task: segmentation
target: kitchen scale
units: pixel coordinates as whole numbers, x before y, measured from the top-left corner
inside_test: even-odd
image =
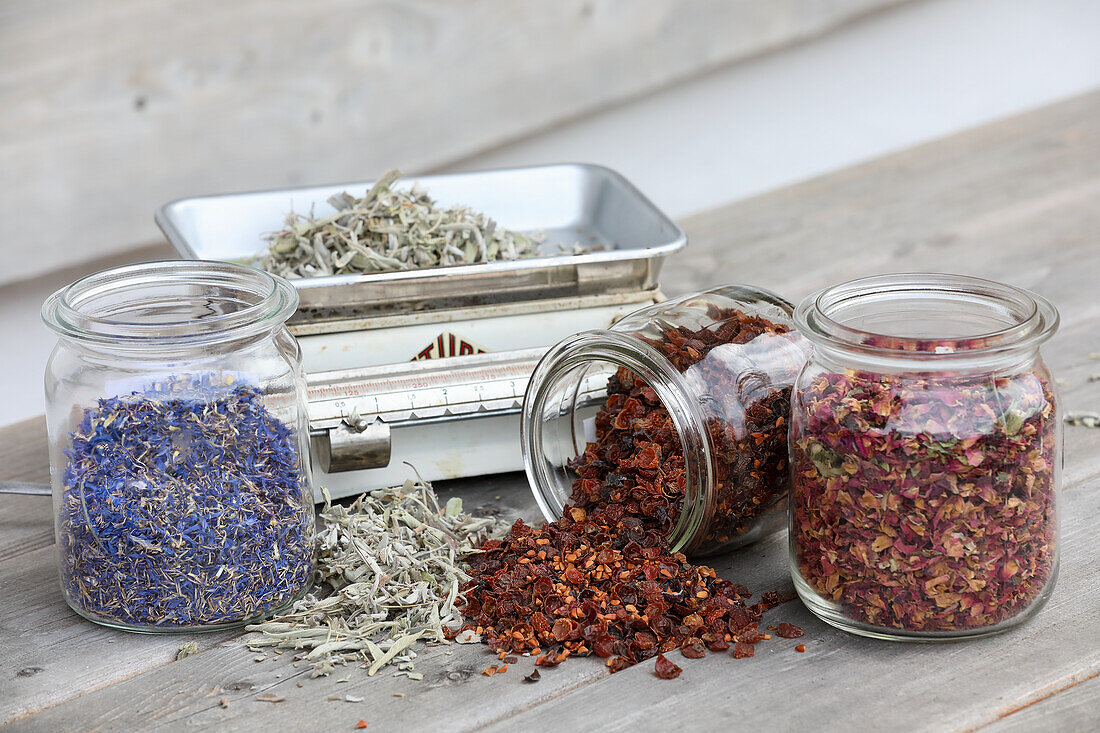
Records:
[[[528,380],[543,352],[562,338],[582,330],[608,327],[628,313],[663,299],[656,280],[664,258],[686,245],[685,234],[619,174],[599,166],[570,164],[421,177],[416,180],[440,206],[467,205],[512,230],[542,233],[548,253],[579,243],[587,249],[582,255],[549,254],[529,259],[385,273],[326,276],[290,280],[300,294],[300,308],[288,325],[300,343],[307,375],[312,458],[317,482],[337,497],[397,484],[410,476],[409,462],[426,481],[522,470],[519,436],[520,409]],[[168,203],[157,212],[156,221],[182,258],[246,261],[262,250],[266,233],[280,229],[288,211],[329,213],[328,197],[344,191],[361,196],[373,181],[337,185],[191,198]],[[414,180],[402,179],[394,187],[410,187]]]

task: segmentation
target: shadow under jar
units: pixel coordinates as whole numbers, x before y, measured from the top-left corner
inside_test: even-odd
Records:
[[[636,311],[607,330],[581,332],[552,347],[533,372],[524,403],[522,442],[526,471],[544,517],[598,541],[605,537],[620,548],[633,540],[643,547],[661,546],[690,555],[705,555],[745,545],[783,526],[789,478],[787,447],[791,385],[809,353],[806,343],[793,329],[790,304],[772,293],[746,286],[730,286],[675,299]]]
[[[1057,497],[1061,470],[1061,421],[1052,379],[1038,349],[1058,328],[1058,313],[1046,299],[1015,287],[970,277],[930,274],[875,276],[828,288],[806,298],[794,313],[798,328],[814,345],[814,356],[798,377],[792,406],[790,548],[794,585],[805,604],[824,621],[851,632],[884,639],[927,641],[981,636],[1005,630],[1025,621],[1042,607],[1053,587],[1058,569]]]
[[[248,267],[226,263],[179,261],[125,266],[89,276],[52,295],[43,306],[43,320],[60,337],[44,372],[56,535],[62,588],[68,605],[86,618],[110,626],[144,632],[206,630],[239,625],[283,609],[304,593],[312,580],[314,520],[305,390],[300,350],[284,324],[297,307],[297,292],[284,280]]]

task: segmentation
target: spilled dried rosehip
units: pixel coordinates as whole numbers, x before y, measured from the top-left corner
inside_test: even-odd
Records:
[[[692,541],[687,551],[702,555],[739,542],[767,513],[780,509],[789,487],[787,435],[792,384],[806,354],[799,335],[783,325],[733,309],[719,309],[711,304],[707,314],[713,324],[693,331],[683,326],[662,328],[660,338],[643,338],[681,372],[690,372],[692,383],[704,387],[709,404],[706,425],[713,451],[713,508],[700,535]],[[562,522],[606,527],[619,542],[635,541],[644,546],[656,546],[669,537],[683,507],[687,485],[686,465],[682,444],[673,421],[653,389],[623,367],[608,382],[608,398],[595,419],[595,438],[569,466],[578,475]]]
[[[553,667],[571,656],[599,655],[612,673],[656,656],[656,676],[669,680],[682,670],[663,655],[676,649],[689,660],[735,646],[738,656],[751,656],[753,644],[765,638],[757,629],[763,613],[781,601],[777,592],[765,594],[764,602],[747,606],[748,589],[718,577],[712,568],[689,563],[683,553],[670,553],[670,532],[684,504],[687,477],[682,442],[655,391],[622,368],[609,381],[609,395],[595,419],[596,438],[570,465],[577,475],[571,500],[559,520],[535,528],[518,520],[504,539],[487,541],[470,560],[470,581],[463,585],[459,602],[468,627],[483,636],[491,649],[502,654],[531,652],[538,667]],[[727,546],[753,526],[759,514],[780,508],[788,486],[786,437],[791,383],[804,355],[789,328],[740,311],[711,309],[712,326],[700,329],[664,328],[661,338],[648,341],[678,369],[706,382],[722,407],[711,412],[707,425],[715,455],[714,512],[694,548],[699,551]],[[761,353],[769,353],[776,340],[784,345],[775,352],[790,357],[778,368],[788,381],[776,384],[754,372],[750,380],[730,363],[742,358],[759,339]],[[724,344],[738,347],[718,351]]]

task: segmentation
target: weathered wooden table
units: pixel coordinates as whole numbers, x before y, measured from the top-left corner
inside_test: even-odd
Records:
[[[235,633],[186,636],[137,636],[96,626],[71,613],[59,594],[49,500],[0,495],[0,721],[43,730],[198,728],[279,730],[293,725],[311,729],[350,730],[362,718],[372,730],[748,729],[1062,730],[1100,728],[1100,542],[1093,522],[1100,522],[1100,430],[1068,427],[1061,511],[1063,561],[1060,580],[1048,606],[1025,627],[996,637],[967,642],[931,645],[880,642],[849,636],[816,620],[795,600],[770,612],[767,621],[787,620],[805,627],[807,652],[795,653],[792,643],[762,643],[751,660],[716,653],[696,661],[675,658],[685,672],[673,682],[657,680],[649,662],[609,677],[602,662],[577,658],[543,674],[539,684],[522,683],[530,659],[491,679],[478,674],[494,658],[479,645],[426,649],[416,666],[426,677],[418,682],[352,668],[322,680],[292,666],[289,653],[274,661],[256,662]],[[1098,409],[1100,400],[1100,332],[1100,95],[1096,93],[690,218],[684,224],[692,244],[669,265],[663,283],[670,294],[736,281],[759,284],[796,299],[825,284],[877,272],[927,270],[977,274],[1031,288],[1055,300],[1063,316],[1062,332],[1045,349],[1068,410]],[[786,537],[776,536],[715,563],[721,575],[758,590],[793,588],[787,574]],[[43,422],[39,418],[0,431],[0,478],[43,481],[48,473]],[[463,495],[469,508],[492,504],[511,516],[538,517],[522,475],[450,483],[441,490]],[[194,638],[201,653],[173,662],[178,646]],[[327,701],[329,695],[364,697],[362,703]],[[274,703],[256,699],[269,692],[286,700]]]

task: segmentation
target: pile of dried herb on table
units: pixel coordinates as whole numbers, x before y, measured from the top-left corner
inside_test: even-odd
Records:
[[[460,585],[468,579],[462,558],[506,526],[493,518],[476,518],[462,512],[461,500],[453,497],[441,508],[430,484],[407,481],[403,486],[369,492],[347,507],[332,504],[326,495],[317,538],[318,570],[323,587],[299,600],[291,611],[273,620],[247,627],[261,635],[247,640],[253,650],[268,647],[303,650],[299,657],[313,664],[315,676],[330,674],[337,664],[361,664],[373,675],[386,664],[398,664],[398,672],[416,679],[421,676],[412,670],[414,642],[445,642],[444,628],[461,622],[456,606]]]
[[[283,606],[303,591],[312,577],[313,514],[292,431],[264,406],[262,392],[251,386],[225,384],[210,375],[188,379],[171,379],[127,396],[102,399],[85,413],[71,437],[58,522],[62,582],[71,603],[97,620],[140,627],[188,627],[244,621]]]
[[[1058,432],[1054,396],[1044,377],[1033,372],[1000,377],[986,375],[928,378],[917,375],[882,375],[864,372],[822,372],[801,392],[792,437],[792,530],[797,564],[804,581],[852,620],[883,627],[924,633],[988,628],[1028,609],[1050,580],[1055,564],[1055,487]]]
[[[757,628],[764,611],[779,602],[778,593],[766,593],[762,604],[747,605],[748,589],[717,577],[713,568],[690,564],[682,553],[669,553],[669,534],[684,501],[686,478],[681,444],[670,417],[652,390],[624,368],[609,383],[609,397],[595,419],[596,439],[570,466],[577,474],[572,500],[561,519],[534,529],[519,520],[504,540],[485,542],[482,554],[471,559],[472,580],[464,587],[466,629],[478,632],[503,659],[510,653],[534,653],[540,666],[555,666],[570,655],[604,657],[613,672],[656,656],[656,675],[673,679],[681,669],[662,655],[677,648],[689,659],[732,647],[735,658],[752,657],[755,643],[768,637]],[[726,411],[707,422],[717,452],[715,512],[698,546],[714,550],[751,526],[756,517],[783,501],[788,486],[786,436],[791,383],[804,358],[797,336],[783,326],[733,310],[715,310],[709,314],[718,324],[705,329],[666,328],[654,344],[680,372],[696,366]],[[705,364],[707,355],[722,344],[746,344],[760,338],[766,349],[791,358],[780,369],[787,381],[780,384],[760,383],[746,389],[725,359],[716,365]]]
[[[391,185],[401,176],[398,170],[390,170],[377,180],[361,199],[346,192],[331,197],[328,202],[336,212],[321,218],[290,213],[283,229],[270,235],[268,249],[259,259],[259,265],[267,271],[290,278],[356,273],[371,273],[520,259],[539,256],[539,238],[501,228],[491,218],[462,206],[443,208],[438,206],[416,184],[409,190],[394,190]],[[575,244],[569,251],[574,253],[582,250]]]

